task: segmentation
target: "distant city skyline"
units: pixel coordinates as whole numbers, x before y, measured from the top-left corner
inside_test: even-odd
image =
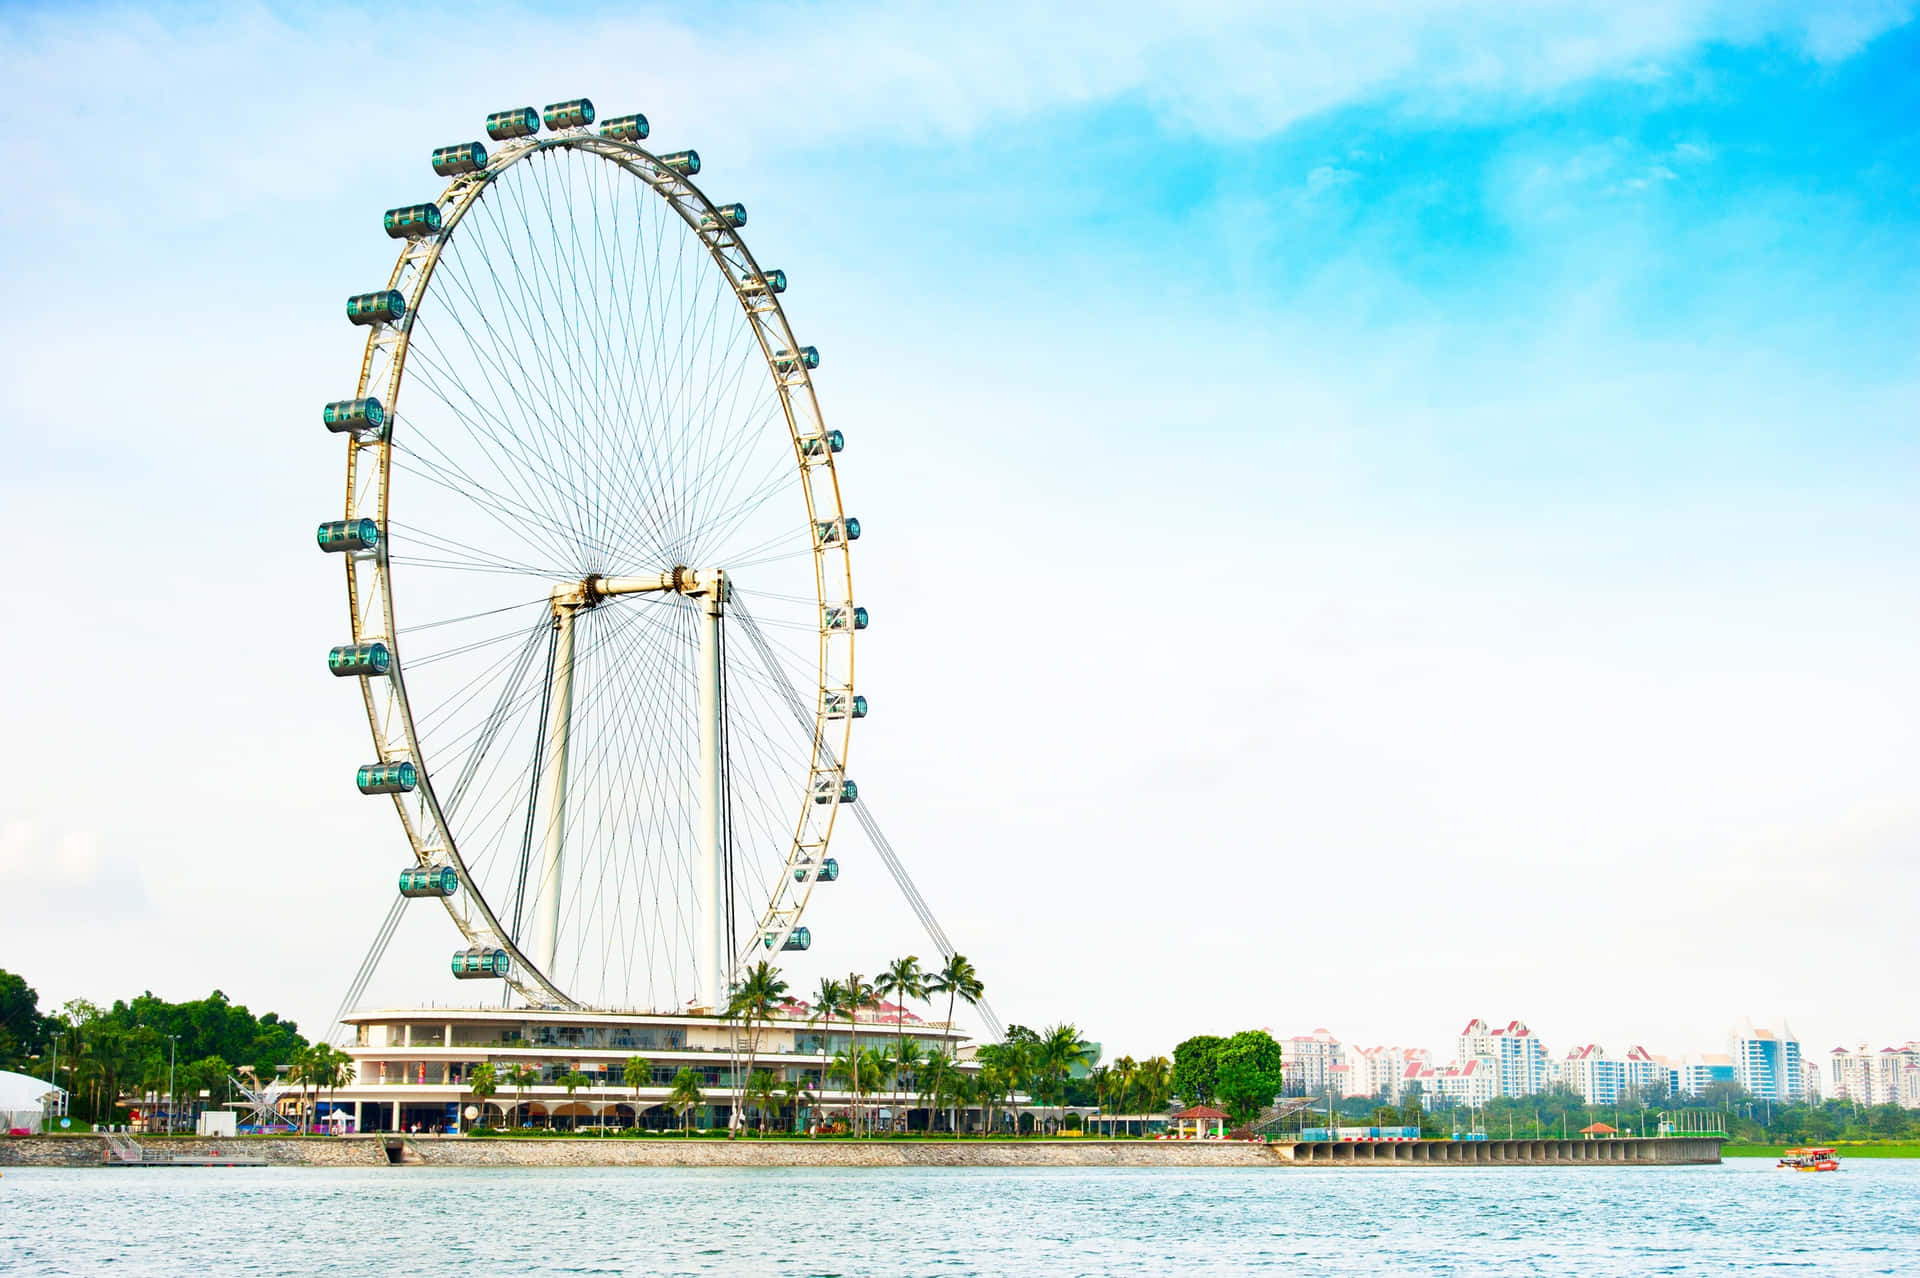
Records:
[[[10,904],[0,962],[58,1001],[225,992],[322,1033],[390,903],[404,848],[389,802],[354,789],[369,744],[362,706],[323,664],[343,622],[340,566],[314,550],[315,522],[341,517],[342,449],[319,415],[352,384],[363,348],[342,303],[392,268],[382,211],[433,197],[432,149],[479,136],[489,111],[589,95],[607,116],[644,110],[660,147],[698,146],[705,190],[751,207],[754,252],[789,275],[782,304],[823,360],[815,381],[859,520],[860,691],[873,702],[849,758],[861,791],[1004,1021],[1072,1021],[1114,1053],[1162,1054],[1187,1035],[1279,1022],[1449,1053],[1468,1009],[1521,1009],[1547,1044],[1716,1055],[1741,1008],[1786,1020],[1821,1061],[1831,1046],[1906,1041],[1919,892],[1920,490],[1920,256],[1920,30],[1904,2],[1498,5],[1489,0],[1084,9],[989,4],[951,12],[883,5],[336,9],[215,2],[196,6],[10,5],[0,17],[0,61],[28,114],[4,136],[0,340],[6,564],[20,620],[0,637],[8,671],[0,874]],[[835,841],[840,880],[807,909],[813,949],[782,956],[794,987],[934,950],[876,854],[853,835]],[[473,1000],[448,974],[449,920],[416,902],[366,997],[385,1005]]]

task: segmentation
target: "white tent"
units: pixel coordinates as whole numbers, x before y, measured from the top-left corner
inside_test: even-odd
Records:
[[[44,1080],[13,1072],[0,1071],[0,1134],[20,1130],[40,1132],[49,1107],[56,1112],[64,1111],[65,1092]]]

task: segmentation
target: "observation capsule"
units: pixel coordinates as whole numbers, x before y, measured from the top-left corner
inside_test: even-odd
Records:
[[[383,217],[383,226],[390,238],[399,239],[417,238],[440,231],[442,224],[442,217],[437,204],[424,203],[387,210]]]
[[[601,135],[616,140],[635,142],[647,139],[649,135],[649,126],[646,116],[637,113],[609,119],[602,124]]]
[[[383,427],[385,422],[383,406],[377,398],[368,398],[330,402],[323,408],[323,421],[330,431],[337,433],[377,430]]]
[[[803,925],[796,927],[791,931],[781,947],[785,951],[804,951],[810,948],[811,938],[810,929]]]
[[[346,304],[346,315],[353,324],[363,326],[396,323],[406,315],[406,302],[404,296],[397,290],[392,289],[350,296]]]
[[[797,366],[811,370],[819,368],[820,358],[816,347],[810,345],[801,347],[797,355],[785,349],[776,352],[774,359],[775,369],[780,372],[793,371]]]
[[[358,519],[336,520],[318,524],[316,536],[318,544],[323,551],[332,553],[343,552],[364,552],[376,549],[379,544],[379,529],[376,520],[362,517]]]
[[[804,457],[817,459],[841,452],[844,447],[844,435],[839,430],[831,430],[823,434],[803,437],[799,440],[800,451]]]
[[[482,947],[474,947],[461,951],[456,951],[452,957],[450,966],[454,976],[461,979],[484,979],[505,977],[510,969],[510,958],[505,950]]]
[[[837,788],[832,778],[822,778],[814,783],[814,801],[818,804],[826,804],[834,801],[837,793],[838,800],[844,804],[855,803],[858,793],[856,783],[849,778],[839,782]]]
[[[543,115],[546,127],[551,131],[590,125],[595,119],[594,107],[590,100],[583,98],[548,105],[544,110]]]
[[[418,777],[417,769],[411,761],[402,760],[397,762],[369,764],[359,768],[356,775],[356,784],[361,794],[372,795],[408,793],[416,788]]]
[[[827,857],[813,874],[814,881],[821,883],[838,881],[838,864],[835,858]],[[811,866],[802,866],[794,871],[795,882],[804,882],[808,876]]]
[[[823,610],[823,627],[829,631],[863,630],[868,627],[869,616],[867,608],[848,605],[826,605]]]
[[[742,203],[730,203],[718,206],[715,213],[702,214],[699,223],[701,229],[709,230],[716,229],[723,225],[736,228],[746,225],[747,214]]]
[[[858,518],[847,516],[840,519],[816,521],[816,535],[818,543],[823,546],[837,545],[858,540],[861,534]]]
[[[749,295],[782,294],[787,290],[787,279],[783,269],[764,270],[759,276],[750,276],[741,282],[741,291]]]
[[[660,165],[684,176],[689,176],[699,173],[701,165],[698,152],[693,150],[685,150],[665,154],[659,157]]]
[[[429,868],[410,866],[401,871],[399,877],[399,891],[402,896],[410,898],[436,897],[450,897],[457,891],[459,883],[457,872],[450,866],[441,866]]]
[[[845,692],[831,691],[824,696],[823,706],[825,717],[831,719],[850,718],[859,719],[866,717],[868,710],[868,702],[864,695],[853,695],[850,699]]]
[[[487,154],[483,145],[477,141],[440,147],[433,151],[431,157],[432,168],[438,176],[451,177],[478,171],[487,165]]]
[[[331,648],[328,657],[329,670],[337,677],[362,676],[385,676],[391,668],[391,653],[383,642],[341,645]]]
[[[532,106],[494,112],[487,115],[485,129],[490,138],[496,141],[505,141],[533,135],[540,126],[540,116]]]

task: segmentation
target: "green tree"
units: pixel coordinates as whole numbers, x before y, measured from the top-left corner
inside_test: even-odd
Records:
[[[514,1126],[524,1126],[526,1122],[525,1103],[524,1099],[527,1089],[539,1081],[539,1072],[537,1068],[527,1063],[517,1063],[509,1066],[506,1072],[507,1081],[514,1087],[516,1097]]]
[[[575,1068],[561,1075],[555,1080],[567,1093],[569,1107],[577,1089],[587,1085],[590,1081],[588,1077]],[[578,1115],[571,1117],[571,1129],[577,1132],[578,1126]]]
[[[948,957],[940,969],[927,979],[927,991],[929,995],[947,994],[949,1002],[946,1024],[951,1029],[956,1000],[962,1000],[975,1007],[984,995],[984,986],[973,965],[963,954],[955,953]]]
[[[899,1049],[903,1050],[905,1041],[904,1022],[908,998],[923,1000],[928,996],[927,978],[921,969],[918,956],[908,955],[893,961],[876,980],[874,985],[875,993],[882,997],[892,997],[897,1001],[896,1024]],[[899,1093],[897,1089],[894,1115],[896,1123],[900,1115]]]
[[[691,1066],[683,1066],[674,1077],[670,1091],[670,1105],[682,1119],[683,1131],[688,1130],[688,1116],[703,1100],[700,1076]]]
[[[729,1136],[736,1136],[741,1122],[746,1081],[751,1078],[757,1054],[758,1038],[757,1026],[764,1026],[784,1000],[788,987],[775,965],[762,959],[749,970],[731,998],[724,1014],[726,1018],[744,1020],[746,1026],[747,1060],[745,1070],[736,1074],[734,1111],[729,1122]]]
[[[479,1125],[487,1125],[486,1107],[489,1099],[497,1093],[500,1083],[497,1067],[491,1061],[484,1061],[475,1065],[468,1075],[467,1089],[476,1099],[480,1112]]]
[[[1067,1080],[1073,1069],[1090,1066],[1095,1058],[1094,1048],[1082,1038],[1077,1028],[1072,1023],[1058,1023],[1042,1031],[1033,1055],[1033,1068],[1042,1104],[1064,1105]],[[1064,1126],[1064,1112],[1058,1124]]]
[[[1188,1105],[1209,1104],[1217,1097],[1217,1073],[1219,1052],[1227,1040],[1212,1035],[1199,1035],[1188,1038],[1176,1046],[1173,1057],[1172,1088]]]
[[[1174,1087],[1174,1065],[1166,1056],[1156,1056],[1139,1063],[1135,1073],[1135,1096],[1139,1112],[1152,1114],[1162,1112],[1169,1103]]]
[[[759,1122],[758,1131],[764,1136],[766,1128],[767,1112],[774,1104],[779,1088],[779,1082],[771,1071],[763,1069],[753,1072],[747,1082],[743,1093],[745,1101],[757,1109]]]
[[[49,1024],[39,1011],[37,992],[20,976],[0,969],[0,1069],[21,1069],[49,1035]]]
[[[1272,1103],[1284,1087],[1281,1046],[1264,1029],[1238,1032],[1220,1046],[1215,1055],[1215,1090],[1236,1123],[1243,1125]]]
[[[640,1125],[641,1103],[640,1093],[643,1088],[650,1084],[652,1067],[650,1060],[637,1054],[629,1056],[623,1064],[623,1078],[634,1094],[634,1120],[636,1128]]]
[[[821,1060],[820,1073],[821,1086],[824,1091],[827,1076],[830,1036],[835,1019],[846,1012],[847,995],[844,983],[830,978],[821,978],[815,995],[808,1024],[820,1023],[825,1029],[819,1036]]]
[[[908,1130],[907,1116],[904,1112],[904,1104],[910,1079],[917,1082],[917,1071],[924,1065],[926,1054],[918,1039],[901,1038],[889,1059],[889,1066],[893,1074],[895,1094],[897,1099],[894,1125],[902,1132]]]
[[[843,984],[846,999],[844,1009],[849,1021],[850,1039],[848,1053],[856,1058],[859,1051],[857,1039],[857,1018],[859,1010],[873,1002],[874,988],[860,973],[850,973]],[[852,1093],[852,1131],[855,1136],[862,1134],[860,1070],[851,1070],[850,1074]]]

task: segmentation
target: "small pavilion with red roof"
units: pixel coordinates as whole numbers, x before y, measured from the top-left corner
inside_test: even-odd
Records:
[[[1204,1105],[1194,1105],[1172,1115],[1175,1139],[1224,1139],[1228,1115],[1217,1109]]]

